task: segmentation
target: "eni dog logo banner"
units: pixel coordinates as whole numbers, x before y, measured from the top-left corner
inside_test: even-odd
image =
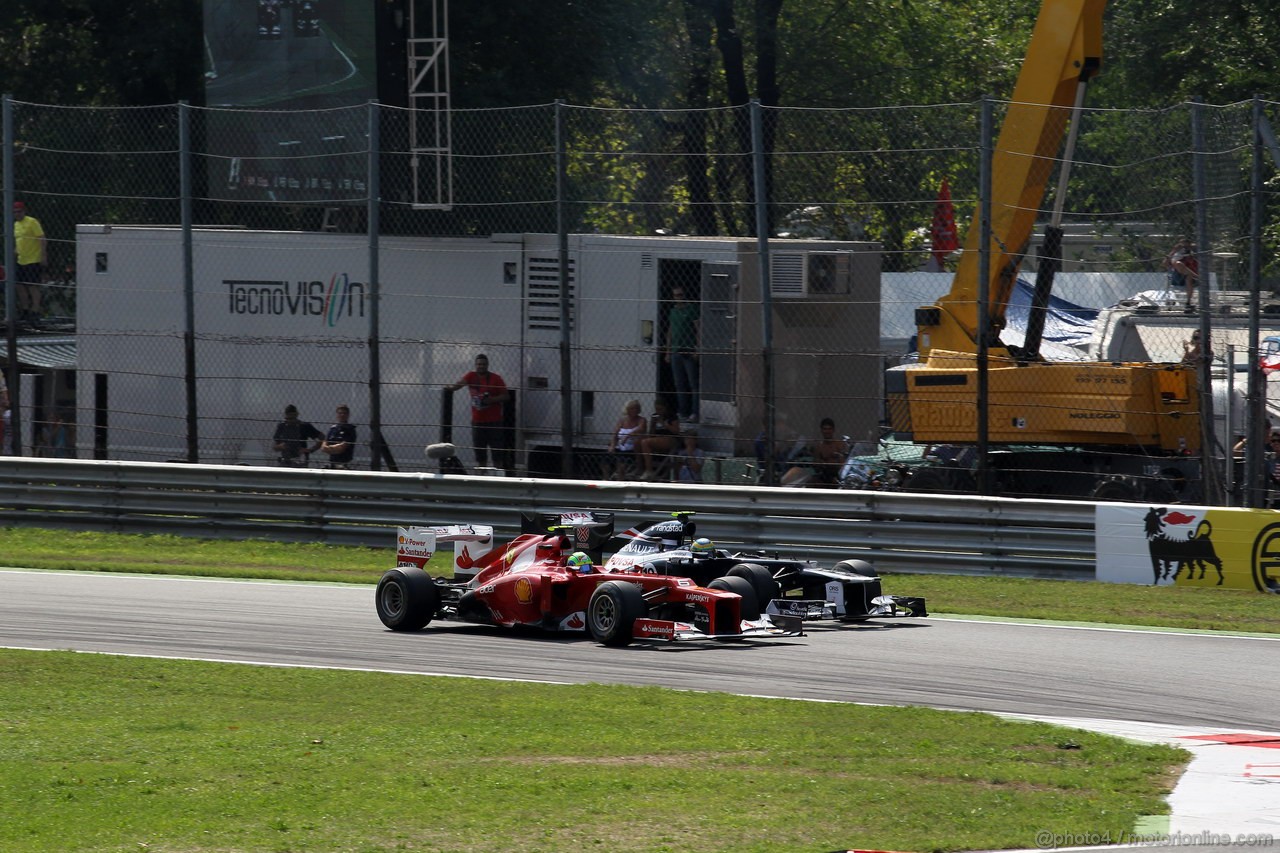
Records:
[[[1272,511],[1180,506],[1097,505],[1095,518],[1096,578],[1105,582],[1247,589],[1265,592],[1280,592],[1280,514]]]

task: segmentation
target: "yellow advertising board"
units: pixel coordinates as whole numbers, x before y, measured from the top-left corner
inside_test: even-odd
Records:
[[[1212,507],[1099,504],[1095,514],[1096,579],[1104,582],[1231,588],[1280,593],[1280,512]]]

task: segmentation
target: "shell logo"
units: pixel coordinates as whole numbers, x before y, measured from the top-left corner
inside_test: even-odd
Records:
[[[533,586],[531,580],[526,576],[522,576],[515,581],[514,586],[514,593],[518,602],[522,604],[529,604],[533,598]]]

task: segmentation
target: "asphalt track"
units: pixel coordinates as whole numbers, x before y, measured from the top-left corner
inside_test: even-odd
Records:
[[[1280,724],[1272,674],[1280,648],[1278,639],[937,618],[896,620],[874,626],[817,625],[803,638],[724,644],[695,643],[610,649],[582,639],[515,634],[479,626],[435,622],[421,633],[390,633],[376,618],[371,587],[79,573],[0,571],[0,646],[69,649],[139,655],[575,683],[589,682],[646,685],[818,700],[903,704],[1031,715],[1276,730]]]
[[[649,685],[801,699],[930,706],[1073,721],[1126,721],[1140,739],[1232,730],[1280,732],[1273,676],[1280,638],[939,618],[894,620],[875,626],[814,625],[803,638],[726,644],[693,643],[608,649],[584,639],[513,634],[480,626],[438,623],[412,635],[388,632],[376,618],[371,587],[0,569],[0,646],[31,649],[62,649],[173,658],[556,682]],[[1196,761],[1181,805],[1182,782],[1173,797],[1175,828],[1221,827],[1224,814],[1234,829],[1273,833],[1276,841],[1260,849],[1280,849],[1280,814],[1271,804],[1273,783],[1265,772],[1242,779],[1239,762],[1271,759],[1274,748],[1231,759],[1206,782],[1217,801],[1211,814],[1202,815],[1205,788],[1194,788]],[[1223,810],[1242,807],[1244,788],[1223,788],[1223,779],[1263,794],[1262,804],[1234,817]],[[1195,845],[1196,853],[1229,848],[1193,840],[1177,845],[1143,845],[1151,852]],[[1237,746],[1207,749],[1234,757]]]

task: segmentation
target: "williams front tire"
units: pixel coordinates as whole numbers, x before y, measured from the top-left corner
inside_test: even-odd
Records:
[[[782,597],[781,586],[767,567],[757,564],[746,563],[735,566],[727,573],[729,577],[743,577],[750,583],[756,596],[758,610],[767,609],[769,603],[775,599]]]
[[[750,621],[758,620],[761,616],[761,607],[756,593],[751,583],[747,578],[739,576],[725,576],[712,580],[706,587],[710,589],[735,593],[741,597],[740,614],[742,619]]]

